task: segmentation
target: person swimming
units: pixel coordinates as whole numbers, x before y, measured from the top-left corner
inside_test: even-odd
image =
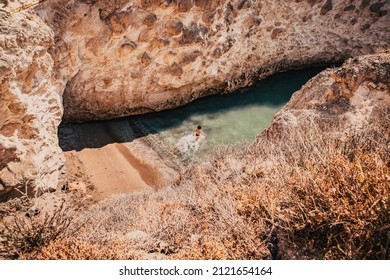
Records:
[[[195,139],[198,140],[202,134],[203,135],[205,136],[208,135],[201,130],[201,126],[199,125],[200,126],[196,126],[198,127],[194,130],[192,135],[195,136]]]

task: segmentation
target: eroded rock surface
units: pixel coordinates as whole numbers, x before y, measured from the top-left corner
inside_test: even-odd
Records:
[[[304,1],[204,0],[25,0],[4,1],[0,2],[0,196],[16,187],[30,187],[45,190],[56,187],[62,179],[64,157],[58,146],[57,131],[63,112],[61,94],[65,108],[64,119],[68,121],[83,121],[91,119],[104,119],[176,107],[201,96],[218,92],[229,92],[276,72],[321,63],[328,63],[359,55],[383,51],[389,48],[389,1],[313,0]],[[350,92],[359,93],[348,99],[343,97],[344,85],[337,89],[328,80],[322,85],[330,101],[314,101],[316,92],[314,83],[311,95],[291,100],[295,107],[317,104],[316,113],[341,116],[356,120],[365,119],[378,111],[370,108],[371,91],[385,92],[389,88],[375,82],[360,84]],[[360,114],[348,115],[349,110],[354,110]],[[342,75],[334,74],[338,79],[343,80]],[[291,120],[299,121],[300,117],[295,116]],[[348,69],[344,75],[349,79]]]
[[[52,75],[54,63],[48,51],[53,45],[53,31],[37,16],[29,11],[11,14],[0,10],[0,162],[0,196],[18,186],[23,191],[35,187],[35,190],[45,191],[57,187],[61,178],[61,174],[64,164],[64,158],[61,150],[58,146],[57,129],[62,117],[62,110],[61,97],[53,85]]]
[[[368,129],[374,124],[378,127],[383,127],[387,134],[382,137],[389,138],[390,126],[389,122],[390,94],[390,53],[385,54],[361,56],[357,58],[350,59],[340,68],[329,68],[310,80],[301,90],[294,93],[291,99],[274,118],[269,128],[258,136],[267,137],[276,143],[293,132],[300,127],[317,127],[323,133],[330,131],[338,131],[346,137],[352,133],[359,133]]]
[[[104,119],[177,107],[201,96],[218,92],[228,92],[247,85],[253,81],[279,71],[311,65],[339,61],[349,57],[376,52],[381,49],[389,47],[390,23],[388,12],[390,5],[388,1],[361,1],[303,0],[291,1],[215,0],[211,1],[195,0],[168,1],[160,0],[150,1],[140,0],[50,1],[42,2],[37,12],[56,33],[55,45],[52,54],[56,64],[56,75],[59,91],[64,90],[65,121],[83,121],[91,119]]]

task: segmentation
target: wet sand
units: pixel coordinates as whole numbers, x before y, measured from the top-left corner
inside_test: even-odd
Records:
[[[79,152],[78,153],[79,158],[85,169],[86,174],[97,191],[97,197],[101,198],[110,196],[113,194],[122,193],[146,189],[152,187],[146,182],[149,178],[154,176],[154,174],[145,169],[146,172],[142,172],[135,167],[134,160],[129,154],[122,153],[121,150],[126,150],[126,147],[122,146],[124,144],[111,144],[102,148],[94,149],[85,149]]]
[[[100,200],[117,194],[154,189],[178,179],[178,173],[169,166],[169,159],[158,153],[155,148],[151,147],[147,141],[152,136],[134,137],[134,128],[128,122],[118,121],[111,123],[104,123],[100,127],[96,122],[80,124],[72,124],[61,130],[60,138],[63,149],[67,150],[65,153],[68,168],[67,173],[67,178],[71,181],[81,181],[87,184],[92,191],[91,194],[94,200]]]

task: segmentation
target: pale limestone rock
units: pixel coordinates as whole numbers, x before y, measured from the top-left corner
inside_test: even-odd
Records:
[[[316,127],[321,129],[321,133],[335,132],[341,134],[360,133],[374,124],[378,127],[388,127],[390,102],[390,53],[361,56],[357,58],[350,59],[339,68],[330,68],[322,72],[313,78],[300,90],[294,93],[291,99],[275,116],[268,129],[261,133],[258,138],[267,137],[277,144],[277,139],[282,140],[297,128],[302,127],[312,128]]]
[[[0,195],[5,193],[16,187],[22,187],[22,191],[35,189],[35,191],[44,191],[57,188],[61,180],[64,163],[64,158],[61,150],[58,146],[57,129],[62,117],[62,110],[61,97],[53,85],[52,76],[54,62],[48,52],[48,48],[53,47],[53,32],[37,15],[26,11],[12,14],[0,10],[0,52],[1,58],[0,77],[0,180],[2,187]]]
[[[258,1],[226,0],[204,1],[143,1],[135,0],[59,1],[49,0],[42,3],[36,11],[56,32],[56,49],[52,52],[56,65],[57,89],[64,94],[65,119],[69,121],[83,121],[91,119],[104,119],[177,107],[201,96],[218,92],[230,92],[276,72],[317,64],[329,63],[351,57],[389,48],[390,28],[390,18],[387,14],[390,5],[388,1],[377,7],[370,2],[366,5],[352,5],[350,0],[332,1],[276,1],[270,0]]]
[[[29,186],[44,190],[56,187],[61,181],[64,159],[58,146],[57,129],[63,110],[61,97],[63,93],[66,120],[82,121],[92,119],[103,119],[176,107],[202,96],[218,92],[230,92],[276,72],[322,63],[327,63],[360,55],[389,49],[389,2],[364,1],[354,5],[349,0],[331,1],[302,0],[290,1],[197,0],[193,1],[135,0],[17,0],[1,2],[0,15],[0,195],[17,186]],[[379,114],[370,104],[370,92],[377,91],[383,94],[386,82],[378,83],[372,78],[367,84],[360,83],[350,101],[355,111],[342,113],[344,119],[364,123],[365,118]],[[321,104],[313,88],[312,99],[305,95],[298,101],[293,98],[289,106],[309,106]],[[304,118],[291,109],[278,116],[290,124],[298,123]],[[328,79],[318,80],[325,92],[334,83]],[[326,106],[321,109],[326,113],[334,109],[336,114],[339,107]],[[318,109],[306,111],[305,116],[318,115]],[[379,65],[383,58],[378,56]],[[336,93],[334,100],[340,97]],[[375,90],[370,83],[375,83]]]
[[[126,234],[126,238],[130,240],[137,240],[139,241],[141,239],[145,239],[149,237],[149,233],[148,235],[146,232],[138,230],[137,230],[130,232]]]

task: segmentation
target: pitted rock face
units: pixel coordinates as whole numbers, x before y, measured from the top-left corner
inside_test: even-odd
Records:
[[[62,178],[64,159],[58,146],[57,131],[63,112],[62,101],[65,108],[64,121],[84,121],[94,119],[104,119],[177,107],[199,97],[216,92],[230,92],[279,71],[343,60],[347,58],[389,49],[390,30],[389,1],[311,0],[280,1],[232,0],[112,0],[17,0],[0,2],[0,146],[0,195],[15,187],[29,185],[33,188],[44,189],[55,188]],[[328,113],[340,114],[358,104],[359,100],[346,102],[350,83],[340,82],[340,88],[329,84],[328,98],[336,98],[326,106]],[[365,97],[365,89],[360,89],[361,96]]]
[[[390,101],[390,53],[377,55],[368,55],[348,60],[342,67],[333,69],[329,68],[310,80],[301,90],[293,94],[291,99],[275,117],[268,129],[257,137],[268,137],[275,141],[282,140],[298,127],[310,127],[316,124],[324,134],[330,131],[342,133],[359,133],[374,123],[378,127],[388,128]]]
[[[0,70],[0,187],[0,196],[10,191],[16,187],[20,187],[44,191],[50,189],[56,189],[62,178],[62,171],[64,164],[64,158],[61,150],[58,146],[57,129],[62,117],[62,109],[61,98],[52,83],[53,61],[47,50],[53,46],[53,34],[49,27],[38,17],[32,13],[24,12],[10,14],[0,10],[0,51],[1,55]]]
[[[64,91],[64,120],[69,121],[84,121],[92,119],[104,119],[176,107],[204,95],[217,91],[228,92],[276,72],[314,64],[336,62],[352,56],[370,53],[382,48],[389,48],[389,40],[382,40],[390,37],[390,18],[384,15],[390,7],[388,2],[363,1],[360,6],[348,0],[340,1],[325,0],[291,1],[216,0],[210,1],[117,0],[113,1],[61,1],[47,0],[35,10],[52,28],[56,35],[56,47],[52,54],[56,65],[57,86],[60,92]],[[199,54],[196,58],[182,59],[195,51]],[[113,81],[109,84],[105,83],[108,77]]]

